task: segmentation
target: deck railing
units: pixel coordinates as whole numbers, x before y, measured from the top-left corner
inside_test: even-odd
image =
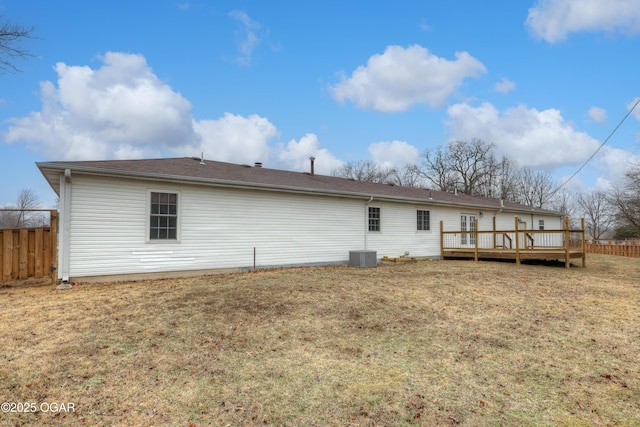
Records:
[[[515,251],[516,262],[520,263],[519,251],[548,251],[553,250],[566,252],[566,259],[569,263],[569,252],[574,251],[586,252],[584,234],[584,220],[581,220],[581,229],[570,229],[568,217],[563,220],[563,229],[553,230],[534,230],[520,229],[520,221],[516,215],[514,229],[508,230],[497,230],[495,224],[495,218],[492,230],[478,230],[478,220],[474,220],[472,231],[444,231],[443,221],[440,222],[441,250],[441,257],[444,258],[446,250],[465,249],[474,250],[476,261],[481,250],[510,250]],[[583,265],[587,262],[583,256]]]

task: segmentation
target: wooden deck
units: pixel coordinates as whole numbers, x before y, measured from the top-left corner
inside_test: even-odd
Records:
[[[441,233],[441,259],[458,258],[479,260],[486,259],[514,260],[518,265],[523,260],[564,261],[566,268],[570,268],[572,259],[580,259],[582,267],[586,267],[586,253],[584,235],[584,221],[581,222],[581,230],[571,230],[568,226],[568,219],[565,218],[563,230],[522,230],[518,228],[518,218],[516,217],[514,230],[496,230],[494,221],[494,229],[486,231],[478,230],[477,221],[472,231],[463,232],[457,231],[444,231],[443,221],[440,223]]]

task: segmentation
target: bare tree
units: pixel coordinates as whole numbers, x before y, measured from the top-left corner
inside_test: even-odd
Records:
[[[15,73],[20,71],[15,64],[16,60],[29,57],[35,56],[20,45],[23,40],[33,38],[35,27],[24,27],[4,21],[0,15],[0,74]]]
[[[516,179],[517,183],[517,196],[515,201],[531,207],[542,208],[547,208],[552,196],[553,196],[555,185],[551,176],[547,173],[541,170],[534,170],[528,167],[522,167],[519,172]]]
[[[551,209],[561,213],[565,216],[569,217],[570,224],[570,228],[574,229],[578,228],[579,224],[577,220],[578,212],[578,206],[576,201],[577,195],[563,188],[554,193],[549,203]]]
[[[613,229],[615,222],[615,218],[608,199],[605,193],[597,191],[577,195],[577,203],[580,208],[582,216],[585,218],[585,230],[588,236],[598,241],[604,235]]]
[[[8,211],[0,211],[0,229],[16,228],[17,224],[17,218],[18,216],[16,211]]]
[[[423,173],[425,178],[439,190],[446,191],[458,190],[466,194],[477,195],[486,195],[487,184],[491,179],[496,162],[493,152],[495,145],[479,139],[474,139],[470,142],[458,141],[449,143],[445,150],[440,147],[434,151],[426,150],[423,154]]]
[[[421,172],[424,178],[438,190],[443,191],[454,191],[456,184],[456,179],[455,175],[449,166],[448,152],[439,147],[434,151],[425,150],[422,155],[423,159]]]
[[[632,166],[630,170],[626,173],[624,185],[620,188],[616,188],[609,197],[609,200],[616,212],[616,216],[620,226],[623,226],[640,231],[640,164]]]
[[[39,208],[40,202],[38,197],[34,190],[30,189],[22,189],[19,194],[17,199],[18,221],[17,227],[20,228],[32,225],[35,217],[31,211]]]
[[[449,149],[450,166],[457,175],[463,193],[474,195],[482,195],[482,188],[491,174],[491,169],[495,164],[495,160],[493,156],[494,144],[485,142],[479,139],[473,139],[470,143],[462,141],[457,141],[450,144]]]
[[[504,200],[509,200],[513,201],[517,199],[516,195],[517,185],[517,176],[519,169],[518,164],[504,155],[498,162],[492,155],[489,161],[490,162],[485,179],[482,185],[481,189],[483,196]]]
[[[355,162],[347,162],[342,167],[335,169],[332,173],[333,176],[363,181],[382,183],[389,181],[394,169],[381,166],[370,160],[362,160]]]
[[[397,169],[392,170],[389,176],[390,180],[401,186],[415,188],[423,188],[425,185],[425,181],[423,177],[423,174],[418,165],[405,165],[404,167]]]
[[[8,210],[0,211],[0,228],[20,228],[43,225],[47,222],[44,217],[39,213],[33,211],[36,210],[40,207],[40,202],[36,193],[31,189],[23,189],[19,193],[15,208]]]

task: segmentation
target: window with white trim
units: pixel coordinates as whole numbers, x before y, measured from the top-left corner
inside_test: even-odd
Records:
[[[544,220],[540,219],[542,220],[539,220],[539,230],[543,230],[545,229],[544,226]]]
[[[368,227],[369,231],[381,231],[381,217],[380,213],[381,211],[379,207],[368,207]]]
[[[150,209],[149,240],[177,240],[178,220],[178,193],[150,192]]]
[[[426,210],[417,210],[417,230],[422,231],[426,231],[430,230],[430,211]]]

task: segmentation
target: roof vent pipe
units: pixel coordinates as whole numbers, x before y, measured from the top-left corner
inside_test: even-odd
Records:
[[[201,153],[201,157],[200,162],[199,164],[201,165],[205,165],[204,156],[202,151]]]
[[[255,162],[254,167],[257,168],[262,168],[262,162]]]
[[[309,158],[310,162],[310,175],[313,176],[314,176],[314,165],[315,157],[312,156]]]

